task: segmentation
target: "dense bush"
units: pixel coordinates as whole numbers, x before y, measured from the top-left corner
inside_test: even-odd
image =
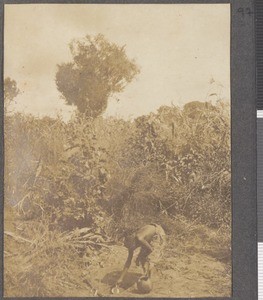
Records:
[[[129,205],[128,212],[133,213],[147,213],[151,216],[155,210],[157,220],[160,213],[171,215],[181,214],[193,219],[197,219],[202,223],[212,226],[219,227],[223,224],[230,224],[231,209],[230,200],[230,170],[231,166],[230,157],[230,129],[229,106],[220,101],[216,105],[195,102],[187,104],[182,111],[176,107],[161,107],[157,114],[153,114],[136,119],[134,133],[130,135],[129,144],[123,149],[126,154],[126,169],[129,169],[127,186],[117,198],[113,204],[118,210]]]
[[[132,213],[153,214],[165,213],[174,215],[183,214],[190,218],[200,218],[201,222],[214,226],[230,221],[230,132],[229,108],[224,102],[219,102],[215,105],[208,103],[195,102],[186,104],[183,110],[176,107],[161,107],[156,114],[140,117],[133,122],[113,119],[88,119],[81,115],[76,115],[67,125],[60,119],[54,120],[49,118],[39,119],[19,114],[6,117],[6,170],[5,174],[6,190],[6,201],[17,207],[29,218],[34,218],[44,214],[50,218],[51,224],[65,230],[93,225],[102,227],[107,214],[116,214],[118,219],[124,217],[120,212],[129,204]]]
[[[25,296],[36,295],[51,295],[50,286],[39,274],[44,274],[44,266],[50,265],[48,278],[56,277],[57,261],[53,248],[65,258],[65,264],[71,265],[74,257],[79,257],[85,254],[91,257],[93,250],[97,250],[109,243],[109,238],[114,239],[120,237],[125,231],[148,222],[158,222],[169,229],[170,220],[182,217],[197,223],[230,231],[231,219],[231,191],[230,186],[231,174],[230,147],[230,108],[224,101],[218,101],[214,106],[210,103],[190,102],[182,108],[163,106],[156,112],[138,118],[133,121],[99,117],[94,120],[78,113],[66,124],[60,118],[52,119],[47,117],[40,119],[19,113],[6,115],[5,122],[5,206],[19,219],[21,224],[28,224],[19,236],[33,242],[37,247],[25,244],[21,249],[22,256],[10,254],[12,258],[21,268],[17,271],[9,267],[5,273],[8,290],[25,283],[32,287]],[[5,242],[6,249],[12,246],[10,235]],[[80,240],[73,235],[83,229]],[[63,271],[58,277],[65,278],[70,274]],[[43,284],[37,291],[36,279]],[[33,224],[37,224],[35,233],[30,229]],[[39,245],[43,245],[43,251],[39,252]],[[51,285],[55,289],[59,288],[55,285]],[[37,257],[43,257],[38,262]]]

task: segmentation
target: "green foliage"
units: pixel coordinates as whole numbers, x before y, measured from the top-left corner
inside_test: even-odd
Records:
[[[102,34],[93,37],[88,35],[82,40],[75,40],[70,43],[70,50],[73,58],[72,62],[60,64],[56,75],[56,82],[58,90],[60,91],[67,104],[72,105],[76,105],[79,111],[86,114],[87,116],[96,117],[106,110],[108,98],[113,94],[123,91],[126,85],[132,81],[135,75],[139,73],[139,69],[133,60],[129,60],[125,52],[125,46],[120,47],[115,44],[108,41]]]

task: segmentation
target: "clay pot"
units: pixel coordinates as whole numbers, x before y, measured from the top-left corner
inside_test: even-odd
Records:
[[[144,294],[149,293],[152,289],[152,283],[149,277],[147,276],[143,276],[139,278],[137,282],[137,288],[139,292]]]

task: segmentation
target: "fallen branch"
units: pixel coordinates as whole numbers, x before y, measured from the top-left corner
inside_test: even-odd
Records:
[[[6,235],[11,237],[18,241],[21,241],[26,242],[32,244],[33,244],[33,242],[20,236],[16,235],[13,233],[8,231],[4,231],[4,235],[5,233]]]
[[[91,241],[76,241],[75,244],[85,244],[97,246],[105,247],[109,249],[111,248],[111,247],[103,243],[99,243]]]

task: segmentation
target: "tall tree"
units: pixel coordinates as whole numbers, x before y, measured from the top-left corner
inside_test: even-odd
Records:
[[[12,78],[6,77],[4,81],[4,91],[5,107],[7,108],[14,99],[20,92],[20,90],[18,89],[16,81],[11,79]]]
[[[103,35],[91,36],[87,35],[83,40],[73,40],[69,45],[73,60],[70,62],[58,65],[58,70],[56,74],[56,85],[68,105],[76,105],[79,111],[86,114],[87,116],[96,117],[105,111],[109,97],[115,93],[122,92],[126,85],[132,81],[135,76],[139,73],[139,69],[134,60],[130,60],[127,56],[125,50],[125,46],[122,47],[108,41]]]

